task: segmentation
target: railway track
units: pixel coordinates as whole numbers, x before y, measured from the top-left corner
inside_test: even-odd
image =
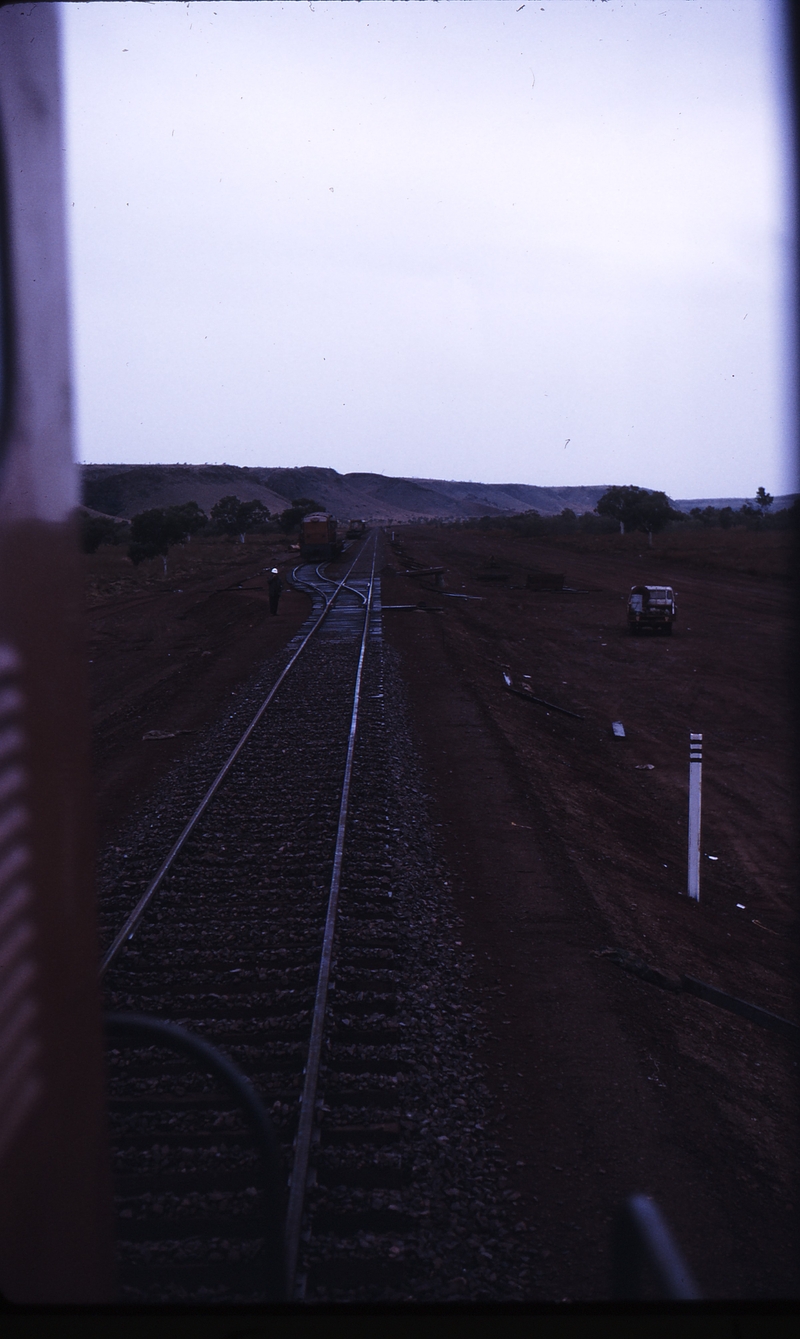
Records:
[[[298,1301],[362,1301],[525,1296],[531,1276],[530,1246],[503,1195],[504,1169],[486,1127],[484,1089],[472,1053],[480,1032],[480,1010],[464,985],[457,922],[436,854],[403,718],[400,688],[380,636],[379,536],[372,536],[342,579],[310,566],[297,568],[294,580],[314,594],[314,610],[284,659],[239,695],[236,712],[199,746],[187,773],[175,774],[105,860],[101,905],[105,1007],[116,1014],[142,1013],[171,1022],[218,1048],[249,1079],[272,1118],[286,1185],[287,1296]],[[276,1299],[268,1281],[264,1186],[256,1143],[244,1114],[203,1065],[163,1045],[119,1044],[115,1033],[109,1044],[109,1111],[114,1161],[121,1297],[130,1302],[257,1302]]]

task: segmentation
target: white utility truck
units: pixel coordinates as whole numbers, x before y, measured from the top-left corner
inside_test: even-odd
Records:
[[[672,587],[661,586],[637,585],[631,588],[627,609],[628,626],[631,635],[639,635],[643,629],[650,629],[655,632],[662,631],[666,635],[671,635],[676,614],[675,592]]]

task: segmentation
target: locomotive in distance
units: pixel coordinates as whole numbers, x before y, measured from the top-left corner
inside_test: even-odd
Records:
[[[338,557],[342,551],[342,543],[337,538],[337,526],[336,519],[332,514],[323,512],[314,512],[303,517],[300,530],[300,553],[303,561],[329,561]]]

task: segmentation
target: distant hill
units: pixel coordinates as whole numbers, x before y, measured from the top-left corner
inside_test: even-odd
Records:
[[[224,495],[233,494],[245,501],[260,499],[273,515],[288,507],[294,498],[307,497],[319,502],[342,522],[358,516],[370,523],[400,523],[422,519],[451,519],[516,513],[533,509],[546,516],[570,508],[577,514],[592,510],[609,485],[549,487],[520,484],[498,484],[397,477],[357,472],[341,475],[335,469],[316,467],[278,468],[223,465],[102,465],[81,465],[83,504],[93,510],[125,519],[150,508],[195,501],[207,512]],[[745,499],[696,499],[677,501],[676,506],[687,513],[694,506],[741,506]],[[791,503],[797,494],[775,499],[774,510]]]
[[[234,493],[244,501],[260,498],[271,512],[280,511],[288,505],[284,496],[273,492],[256,477],[262,472],[225,465],[221,466],[159,465],[81,465],[82,499],[85,506],[115,516],[129,518],[142,511],[155,507],[177,505],[194,500],[206,512],[224,495]]]
[[[454,519],[491,514],[513,513],[536,508],[543,515],[554,515],[568,506],[577,513],[592,509],[608,485],[550,488],[519,484],[504,485],[394,477],[370,473],[340,474],[332,469],[313,467],[291,468],[255,468],[226,465],[81,465],[84,506],[110,515],[129,518],[142,510],[194,500],[207,512],[221,497],[232,493],[244,500],[260,499],[273,515],[289,506],[295,497],[312,497],[342,521],[358,516],[372,523],[402,522],[420,519]]]

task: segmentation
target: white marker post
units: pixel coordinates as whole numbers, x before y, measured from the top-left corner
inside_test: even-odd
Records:
[[[701,822],[702,754],[702,734],[690,733],[689,794],[688,851],[688,896],[699,903],[700,836]]]

